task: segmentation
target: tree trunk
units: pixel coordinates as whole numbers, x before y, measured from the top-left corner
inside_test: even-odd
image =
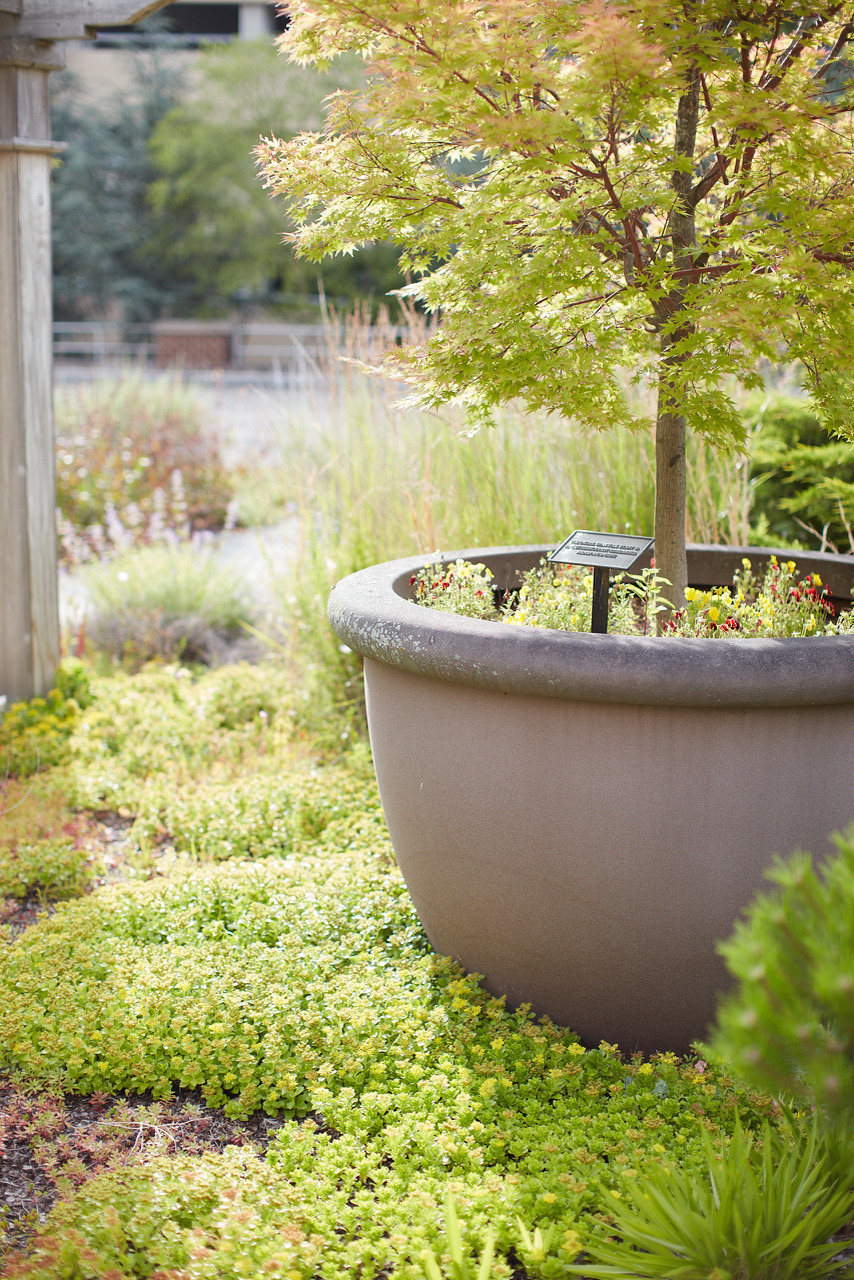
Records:
[[[662,367],[658,390],[655,462],[655,503],[654,526],[656,571],[671,584],[663,593],[676,609],[684,608],[687,583],[686,524],[686,421],[669,394],[666,371],[675,362],[672,356],[668,358],[667,351],[673,340],[663,336],[661,357]]]
[[[684,607],[687,581],[686,532],[686,420],[680,398],[682,355],[673,349],[693,331],[689,322],[680,323],[679,313],[685,309],[689,275],[693,267],[693,249],[696,241],[694,211],[689,199],[693,179],[691,173],[678,169],[673,172],[671,183],[676,197],[670,213],[667,226],[673,271],[679,271],[668,294],[654,309],[660,338],[656,443],[655,546],[656,569],[672,584],[664,591],[676,610]],[[674,148],[677,155],[690,157],[694,154],[700,102],[700,73],[695,65],[689,70],[687,87],[678,104]],[[661,614],[660,621],[665,622],[668,614]]]

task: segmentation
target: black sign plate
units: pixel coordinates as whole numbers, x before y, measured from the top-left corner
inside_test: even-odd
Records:
[[[625,571],[629,570],[654,543],[654,539],[636,536],[576,530],[547,558],[551,562],[590,566]]]

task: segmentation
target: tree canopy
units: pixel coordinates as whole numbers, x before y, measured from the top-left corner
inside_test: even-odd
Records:
[[[162,47],[124,53],[123,93],[93,97],[72,74],[57,76],[52,98],[53,134],[68,144],[53,180],[54,288],[57,317],[67,319],[114,317],[142,322],[163,314],[219,314],[244,304],[293,310],[315,309],[320,277],[326,297],[337,304],[380,296],[402,284],[395,250],[386,243],[324,265],[322,272],[282,248],[282,211],[255,179],[254,149],[260,137],[273,130],[283,136],[323,125],[323,99],[338,87],[356,88],[364,74],[359,59],[340,59],[331,74],[287,65],[269,40],[207,45],[180,74]],[[145,27],[163,31],[167,18],[148,19]]]
[[[270,304],[278,298],[292,304],[318,292],[318,271],[282,249],[282,211],[255,179],[254,149],[260,137],[274,131],[282,137],[323,126],[325,98],[336,89],[354,90],[362,81],[364,71],[358,58],[338,59],[333,70],[320,72],[285,64],[267,39],[204,47],[194,69],[192,90],[159,121],[151,136],[150,151],[157,174],[148,194],[159,222],[152,243],[161,259],[184,280],[196,305],[210,307],[217,299],[250,298]],[[353,260],[325,264],[322,289],[333,300],[385,293],[402,283],[394,249],[384,245],[363,251]]]
[[[294,60],[325,65],[345,50],[356,52],[370,65],[365,87],[336,94],[325,130],[286,141],[270,137],[260,150],[267,182],[289,199],[297,251],[314,259],[382,239],[402,244],[402,267],[413,279],[403,292],[444,318],[426,347],[393,355],[427,404],[459,399],[479,419],[510,397],[573,416],[593,427],[651,425],[624,399],[623,376],[658,387],[656,557],[678,605],[685,585],[684,512],[686,424],[715,443],[730,447],[743,437],[731,387],[758,385],[757,360],[798,360],[829,428],[854,437],[854,405],[848,373],[854,348],[851,96],[844,53],[854,22],[851,6],[787,0],[399,0],[294,0],[282,47]]]
[[[145,320],[176,301],[176,281],[164,265],[145,251],[152,234],[152,216],[146,193],[157,173],[148,152],[148,140],[158,120],[176,103],[182,87],[181,76],[151,51],[127,53],[126,94],[92,102],[83,92],[79,80],[68,71],[56,76],[52,89],[51,110],[53,135],[67,143],[67,149],[53,173],[52,198],[54,305],[59,319],[101,317],[117,310],[129,321]]]

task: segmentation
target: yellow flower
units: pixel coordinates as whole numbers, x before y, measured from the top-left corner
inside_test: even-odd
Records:
[[[696,593],[695,589],[688,587],[685,592],[685,597],[686,601],[691,602],[694,600]]]
[[[708,611],[708,617],[711,622],[716,623],[720,616],[719,610],[715,607],[711,607]]]
[[[544,1192],[541,1196],[542,1201],[548,1204],[556,1203],[557,1197],[554,1193],[548,1192]]]
[[[823,586],[822,581],[819,575],[817,573],[812,575],[813,583],[817,586]]]
[[[561,1248],[567,1252],[574,1253],[579,1252],[581,1245],[580,1235],[574,1230],[568,1230],[565,1235]]]
[[[796,568],[795,562],[790,560],[786,564],[787,569],[790,573],[794,573]]]
[[[805,630],[809,632],[815,629],[815,621],[814,617],[810,617]]]

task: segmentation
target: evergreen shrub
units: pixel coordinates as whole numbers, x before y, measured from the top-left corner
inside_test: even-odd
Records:
[[[751,540],[761,545],[818,547],[848,554],[854,550],[850,525],[854,519],[854,448],[847,440],[830,438],[810,400],[791,396],[775,396],[754,402],[745,415],[750,431],[751,513]]]

